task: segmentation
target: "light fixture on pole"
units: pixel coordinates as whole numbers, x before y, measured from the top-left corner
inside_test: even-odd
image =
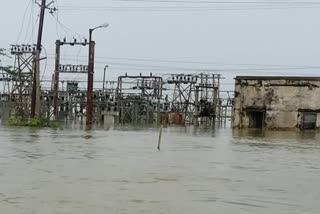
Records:
[[[96,42],[92,41],[92,34],[94,30],[101,28],[106,28],[110,25],[107,23],[101,25],[91,29],[89,29],[89,51],[88,70],[87,90],[87,97],[86,120],[86,124],[88,128],[91,128],[93,121],[93,89],[94,69],[94,51],[95,43]]]

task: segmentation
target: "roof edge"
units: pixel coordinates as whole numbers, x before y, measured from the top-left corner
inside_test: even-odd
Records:
[[[233,79],[238,80],[301,80],[316,81],[320,81],[320,76],[237,76]]]

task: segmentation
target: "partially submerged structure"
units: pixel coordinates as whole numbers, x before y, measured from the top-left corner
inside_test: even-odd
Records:
[[[313,129],[320,128],[320,77],[308,77],[286,76],[237,76],[235,79],[235,93],[233,109],[232,126],[234,128],[257,128],[280,129],[291,129],[295,128],[308,129]]]
[[[225,125],[230,116],[228,114],[231,109],[231,99],[228,91],[220,91],[220,74],[210,74],[206,73],[192,74],[168,74],[160,76],[154,75],[151,72],[150,75],[130,75],[126,74],[122,76],[118,76],[118,81],[99,81],[103,83],[103,88],[96,88],[93,92],[93,118],[95,122],[114,123],[136,123],[147,124],[158,123],[206,125]],[[51,83],[51,87],[42,87],[46,84],[42,81],[41,94],[41,103],[40,116],[61,121],[67,121],[82,122],[86,119],[87,111],[87,91],[85,87],[81,89],[79,82],[86,82],[85,77],[81,80],[71,80],[63,73],[80,74],[87,74],[88,71],[87,66],[65,65],[57,64]],[[31,87],[29,85],[32,81],[32,63],[30,72],[25,72],[17,68],[11,74],[4,70],[0,74],[4,77],[0,79],[0,101],[0,117],[3,121],[12,116],[16,116],[24,118],[28,118],[30,114]],[[22,77],[25,73],[29,74],[28,79],[15,78]]]
[[[166,74],[159,76],[151,74],[147,75],[127,75],[119,76],[117,81],[106,81],[105,76],[106,68],[105,66],[103,80],[92,81],[89,65],[69,64],[73,61],[61,59],[60,54],[62,46],[86,46],[90,45],[87,40],[81,41],[74,40],[69,42],[64,39],[63,41],[57,40],[56,45],[55,64],[52,79],[37,81],[36,69],[37,53],[37,45],[12,45],[11,54],[15,60],[14,65],[6,69],[0,66],[0,117],[2,121],[13,116],[25,119],[36,116],[63,121],[82,121],[93,116],[93,122],[128,123],[142,123],[146,124],[166,122],[172,124],[184,124],[205,125],[226,124],[232,104],[229,91],[220,91],[220,85],[221,75],[209,73],[179,74]],[[73,75],[84,75],[79,79],[75,80]],[[98,87],[92,88],[97,83],[102,83],[102,88]],[[67,64],[60,63],[66,60]],[[38,102],[35,95],[39,96]],[[37,105],[37,115],[35,110]]]

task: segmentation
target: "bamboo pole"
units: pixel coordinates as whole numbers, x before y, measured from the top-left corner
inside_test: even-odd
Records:
[[[162,134],[163,124],[161,124],[159,132],[158,144],[157,148],[160,152],[160,147]]]

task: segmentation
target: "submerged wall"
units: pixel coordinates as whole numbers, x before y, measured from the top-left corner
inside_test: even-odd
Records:
[[[320,78],[310,78],[302,79],[298,77],[254,77],[237,77],[235,80],[235,94],[233,112],[232,126],[235,128],[246,128],[250,127],[250,119],[252,122],[252,112],[263,112],[263,125],[265,128],[276,129],[283,129],[300,127],[304,112],[315,112],[317,115],[317,127],[320,127]]]

